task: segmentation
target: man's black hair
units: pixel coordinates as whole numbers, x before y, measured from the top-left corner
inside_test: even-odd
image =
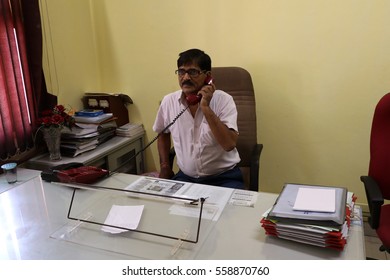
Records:
[[[211,58],[204,51],[197,49],[190,49],[188,50],[183,52],[179,54],[179,57],[177,61],[177,65],[178,69],[179,67],[184,65],[193,63],[198,65],[199,66],[201,70],[210,71],[211,71]]]

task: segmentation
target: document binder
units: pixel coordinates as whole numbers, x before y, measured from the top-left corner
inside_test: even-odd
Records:
[[[338,226],[343,224],[345,220],[346,209],[345,209],[347,194],[347,189],[342,187],[335,187],[319,186],[295,184],[289,184],[285,184],[279,196],[271,210],[268,216],[268,219],[275,219],[288,222],[289,221],[304,223],[311,223],[314,221],[319,224],[326,226]],[[336,194],[335,207],[336,207],[335,212],[331,213],[327,212],[305,211],[298,211],[293,209],[296,197],[300,188],[323,188],[321,189],[333,188]]]
[[[348,233],[356,197],[345,188],[341,187],[333,187],[293,184],[286,184],[277,199],[274,205],[268,212],[264,214],[260,222],[267,235],[296,242],[342,251],[347,241]],[[334,201],[335,212],[321,212],[293,210],[299,190],[307,191],[306,188],[312,190],[321,190],[334,190],[335,197],[328,200],[331,205]],[[312,195],[319,193],[317,192],[307,192]]]
[[[300,224],[296,225],[289,223],[279,222],[275,222],[266,219],[262,219],[261,222],[262,226],[266,231],[267,235],[274,236],[279,238],[315,246],[333,249],[341,251],[343,250],[345,245],[347,242],[347,237],[348,227],[346,224],[343,229],[339,228],[325,228],[317,227],[314,225],[308,225]]]

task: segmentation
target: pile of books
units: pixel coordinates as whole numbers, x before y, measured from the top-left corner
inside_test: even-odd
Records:
[[[144,133],[144,129],[142,124],[131,123],[127,123],[129,124],[126,124],[117,128],[116,130],[116,134],[119,136],[128,137],[134,137],[145,134]]]
[[[62,155],[71,157],[75,157],[85,152],[93,150],[99,145],[114,137],[117,126],[115,118],[112,113],[104,113],[103,110],[93,110],[88,109],[84,110],[78,111],[74,117],[75,121],[75,126],[70,129],[67,128],[62,131],[61,138],[61,145],[60,147]]]
[[[348,192],[346,188],[338,187],[317,186],[294,184],[286,184],[272,208],[264,214],[260,222],[267,235],[298,242],[342,251],[347,241],[348,233],[354,209],[356,198],[353,193]]]

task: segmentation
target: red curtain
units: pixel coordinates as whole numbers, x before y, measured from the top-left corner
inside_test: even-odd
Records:
[[[42,68],[42,38],[40,22],[39,4],[37,0],[0,0],[0,52],[1,56],[0,67],[0,161],[8,159],[21,154],[34,147],[33,139],[33,135],[35,128],[35,122],[38,115],[38,109],[46,89],[44,83]]]

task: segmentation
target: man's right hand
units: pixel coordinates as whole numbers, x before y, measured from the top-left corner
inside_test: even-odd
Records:
[[[173,170],[169,167],[161,167],[160,173],[159,174],[159,178],[167,179],[171,179],[174,175],[174,174]]]

